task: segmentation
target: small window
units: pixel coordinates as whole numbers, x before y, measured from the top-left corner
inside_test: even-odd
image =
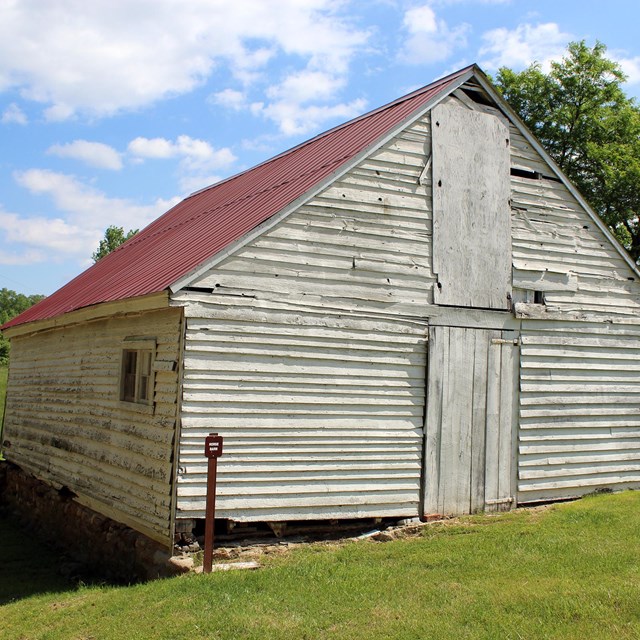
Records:
[[[153,396],[153,387],[152,364],[154,352],[155,341],[151,340],[140,341],[126,341],[122,353],[122,371],[120,393],[120,397],[122,401],[148,405],[152,404]]]

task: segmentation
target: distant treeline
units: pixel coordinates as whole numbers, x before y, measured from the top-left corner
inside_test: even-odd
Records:
[[[10,320],[18,315],[44,298],[44,295],[37,294],[28,296],[3,287],[0,291],[0,325]],[[9,357],[9,341],[0,333],[0,365],[7,365]]]

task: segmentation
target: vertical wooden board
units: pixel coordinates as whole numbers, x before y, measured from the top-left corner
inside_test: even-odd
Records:
[[[456,481],[456,512],[470,512],[471,498],[472,440],[473,410],[473,377],[475,354],[475,339],[478,332],[471,329],[454,329],[458,346],[458,354],[457,365],[460,371],[456,372],[457,386],[456,401],[455,405],[458,436],[458,449]]]
[[[518,464],[519,411],[520,407],[520,373],[521,359],[520,352],[521,348],[520,331],[515,331],[514,336],[513,359],[511,377],[512,409],[511,414],[511,432],[510,436],[511,458],[510,496],[513,498],[512,508],[517,506],[517,486]]]
[[[448,513],[447,506],[450,499],[448,495],[451,489],[452,463],[454,452],[454,437],[451,425],[451,410],[453,398],[450,361],[451,357],[451,329],[447,327],[441,330],[442,338],[442,353],[443,365],[441,373],[442,383],[440,458],[438,492],[438,513]]]
[[[455,513],[457,496],[456,474],[457,470],[457,459],[459,451],[459,428],[455,420],[456,416],[455,406],[456,402],[456,377],[457,369],[456,365],[458,356],[455,329],[447,327],[447,347],[444,359],[444,372],[447,376],[443,378],[443,390],[441,456],[439,499],[441,513]]]
[[[499,119],[492,115],[467,109],[457,105],[456,101],[445,101],[432,109],[433,181],[433,269],[439,278],[433,292],[436,304],[508,310],[510,302],[512,270],[511,250],[509,130]]]
[[[470,507],[471,461],[471,437],[473,389],[472,378],[474,363],[474,331],[470,329],[448,328],[449,340],[448,356],[445,361],[447,380],[443,383],[442,438],[440,485],[441,502],[443,513],[467,513]]]
[[[513,465],[514,425],[514,392],[518,362],[513,341],[517,333],[508,331],[445,327],[431,327],[430,332],[429,404],[427,413],[428,457],[424,462],[431,466],[425,475],[426,513],[434,512],[434,501],[439,513],[460,514],[482,510],[486,507],[490,510],[502,509],[501,498],[511,498]],[[433,466],[437,454],[437,473]],[[438,434],[439,444],[431,435]]]
[[[485,497],[485,450],[487,403],[487,372],[488,342],[487,332],[476,332],[473,375],[473,416],[471,446],[472,453],[471,468],[471,502],[470,507],[472,513],[483,510]]]
[[[428,353],[427,404],[425,431],[425,447],[423,479],[423,497],[424,503],[422,509],[423,515],[439,513],[439,504],[440,460],[443,392],[442,375],[444,368],[444,349],[443,344],[447,332],[441,328],[429,327]]]
[[[512,485],[513,445],[513,440],[516,429],[513,421],[514,409],[514,378],[517,379],[517,368],[516,347],[513,343],[517,334],[513,331],[505,331],[502,335],[502,340],[507,341],[501,344],[501,361],[499,435],[498,496],[498,500],[507,500],[515,496],[515,489]],[[509,508],[510,503],[506,502],[498,504],[498,510]]]
[[[490,332],[489,337],[489,342],[487,366],[487,395],[486,418],[486,445],[485,468],[485,504],[487,510],[493,510],[499,493],[499,480],[498,476],[499,458],[500,400],[501,356],[501,345],[491,342],[492,337],[501,335],[497,332]]]

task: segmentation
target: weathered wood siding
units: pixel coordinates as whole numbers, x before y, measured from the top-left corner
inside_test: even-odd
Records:
[[[78,495],[78,501],[165,543],[169,543],[172,484],[172,457],[177,414],[178,371],[159,371],[155,372],[154,407],[140,407],[118,400],[123,339],[132,336],[156,338],[156,360],[178,361],[182,314],[177,308],[160,311],[89,322],[13,338],[3,439],[11,444],[5,451],[6,459],[58,487],[65,486]]]
[[[208,431],[219,431],[230,443],[221,462],[221,517],[263,520],[416,513],[419,497],[419,415],[428,412],[427,427],[443,435],[438,447],[470,435],[480,444],[469,452],[460,445],[459,453],[477,462],[452,467],[426,460],[424,494],[435,512],[498,508],[513,497],[518,470],[518,499],[548,494],[525,475],[547,470],[543,463],[527,472],[532,455],[527,438],[549,433],[546,426],[532,426],[527,391],[520,402],[514,381],[501,373],[518,369],[517,345],[487,344],[487,384],[474,387],[454,424],[436,416],[437,406],[424,407],[424,386],[417,374],[424,359],[424,331],[430,319],[443,317],[443,310],[433,303],[438,271],[434,266],[434,248],[432,114],[427,114],[279,223],[216,265],[173,298],[173,304],[185,306],[188,317],[178,517],[202,517],[205,482],[201,443]],[[512,258],[513,301],[532,303],[544,295],[544,310],[567,315],[566,328],[578,340],[590,340],[586,323],[570,324],[576,313],[605,321],[640,318],[640,288],[632,270],[567,187],[553,177],[553,171],[512,124],[509,128],[512,245],[495,260]],[[466,389],[468,354],[460,352],[464,340],[452,307],[448,312],[452,352],[461,354],[453,366],[449,360],[429,365],[429,389],[437,389],[449,375],[450,389]],[[492,407],[505,392],[523,425],[518,433],[506,434],[509,410],[495,412]],[[599,410],[600,423],[618,425],[620,396],[612,394]],[[564,367],[579,371],[586,361],[573,349],[563,354]],[[563,496],[590,485],[575,474],[576,485],[555,488],[550,495]],[[523,386],[531,369],[529,345],[523,345]],[[548,397],[559,399],[552,410],[571,415],[552,385]],[[493,112],[460,94],[466,109]],[[571,431],[579,439],[592,432],[577,421]],[[480,474],[481,449],[485,454],[482,482],[471,477]],[[468,305],[482,308],[493,305],[469,298]],[[474,424],[484,424],[484,442],[473,428]],[[482,340],[476,340],[478,363],[482,360]],[[456,468],[470,481],[462,488]],[[620,445],[625,440],[617,431],[610,436]],[[454,252],[439,251],[440,264]],[[500,275],[501,291],[510,284]],[[478,327],[492,328],[482,317]],[[472,422],[463,422],[466,408]],[[476,273],[471,258],[468,273]],[[485,286],[475,279],[470,287]]]
[[[617,488],[640,485],[640,325],[572,322],[526,321],[522,325],[518,498],[520,502],[578,495],[606,486]]]
[[[450,98],[432,109],[433,171],[433,267],[438,279],[433,298],[437,304],[454,306],[506,310],[510,309],[512,276],[509,181],[510,163],[508,126],[492,114],[471,110],[454,98]]]
[[[204,437],[212,431],[224,436],[224,454],[218,465],[217,517],[259,521],[376,516],[417,515],[421,460],[425,373],[425,327],[409,322],[386,322],[349,317],[251,308],[250,303],[233,307],[217,304],[203,296],[188,307],[182,410],[182,428],[177,517],[204,517],[206,462],[202,453]]]
[[[553,177],[550,169],[529,142],[512,126],[511,131],[512,167],[533,173],[529,176],[512,175],[513,274],[516,300],[532,302],[531,291],[540,291],[544,296],[544,305],[531,305],[529,311],[534,317],[549,314],[564,320],[523,320],[522,328],[520,409],[518,443],[518,502],[572,497],[603,487],[637,486],[640,481],[640,287],[635,274],[569,190]]]
[[[557,180],[550,179],[551,170],[521,134],[511,126],[512,167],[531,171],[536,177],[512,176],[513,278],[514,289],[542,291],[549,310],[584,312],[600,314],[604,317],[640,317],[640,288],[636,275],[568,189]]]
[[[175,303],[187,304],[187,329],[179,488],[178,517],[202,517],[204,506],[204,463],[200,451],[203,434],[217,430],[225,437],[225,456],[220,463],[220,517],[261,520],[374,516],[418,514],[425,384],[426,305],[432,300],[430,175],[421,176],[430,148],[430,122],[426,116],[282,222],[204,275],[194,286],[214,289],[210,296],[182,291]]]
[[[430,172],[420,180],[431,146],[429,116],[416,123],[275,227],[227,259],[195,282],[192,286],[212,288],[217,299],[227,295],[249,295],[259,299],[273,299],[290,303],[294,308],[384,313],[390,316],[407,315],[424,316],[424,306],[432,301],[433,276],[431,251],[432,205]]]
[[[426,426],[424,490],[425,499],[424,514],[454,514],[511,508],[515,502],[516,444],[518,368],[516,331],[487,330],[435,326],[429,328],[429,363]]]

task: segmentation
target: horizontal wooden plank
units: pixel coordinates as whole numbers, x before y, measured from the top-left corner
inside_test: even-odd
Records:
[[[413,517],[418,514],[418,507],[416,501],[399,504],[395,500],[392,504],[384,503],[361,505],[333,505],[322,508],[317,506],[309,507],[304,506],[286,507],[279,505],[267,508],[256,506],[251,510],[236,508],[227,509],[217,506],[216,513],[220,518],[228,518],[238,522],[254,522],[300,520],[316,520],[320,519],[331,520],[380,517],[391,518]],[[194,503],[190,509],[180,509],[177,513],[178,518],[205,518],[204,505],[201,503]]]
[[[584,489],[598,487],[612,487],[617,485],[626,484],[630,485],[640,483],[640,473],[626,473],[622,475],[618,472],[597,474],[591,477],[582,477],[578,483],[574,478],[562,480],[556,479],[537,479],[535,482],[531,481],[519,481],[518,486],[518,492],[545,491],[555,489],[562,489],[574,492],[567,495],[578,495],[585,493]]]
[[[640,463],[640,442],[638,442],[636,447],[630,452],[626,446],[624,450],[613,453],[605,453],[598,451],[581,452],[573,452],[561,454],[557,452],[550,456],[544,455],[524,455],[520,463],[520,467],[554,467],[559,466],[566,467],[570,465],[588,465],[601,470],[599,465],[612,462],[623,462],[634,461]]]

